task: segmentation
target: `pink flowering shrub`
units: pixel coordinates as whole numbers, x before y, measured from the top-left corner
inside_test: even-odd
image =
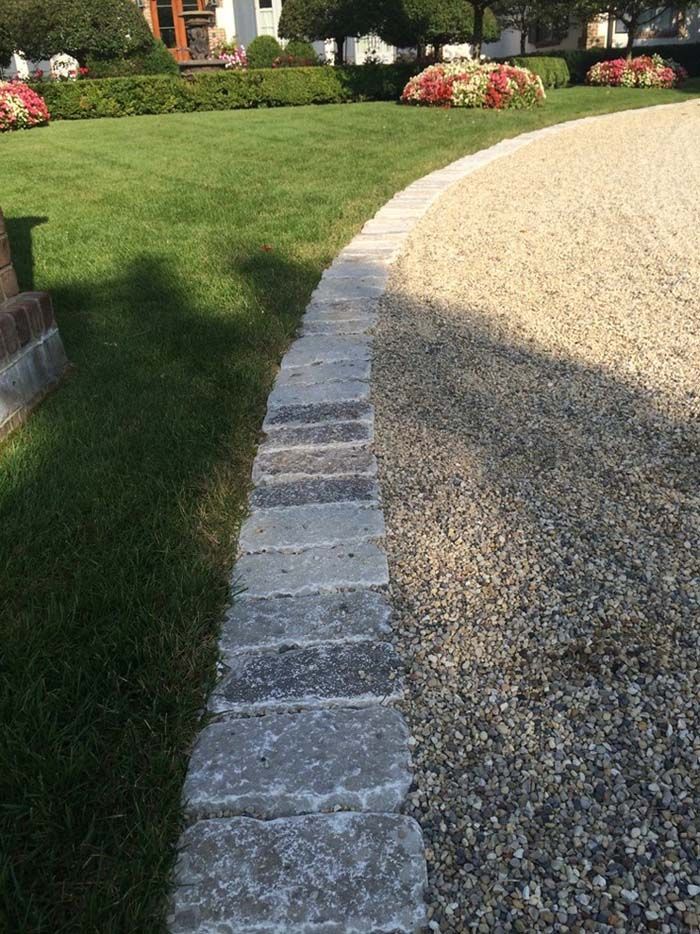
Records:
[[[0,82],[0,132],[19,129],[27,129],[48,123],[50,118],[49,112],[43,99],[27,85],[18,81]]]
[[[402,94],[402,102],[411,104],[494,109],[519,109],[530,108],[547,98],[540,78],[526,69],[505,64],[473,61],[457,61],[430,66],[409,81]]]
[[[623,58],[597,63],[588,71],[587,84],[601,86],[649,88],[675,88],[689,76],[684,68],[673,61],[665,60],[659,55],[641,56],[628,60]]]
[[[244,70],[248,68],[248,63],[247,54],[244,46],[239,44],[234,40],[228,43],[223,42],[218,45],[214,51],[220,61],[224,63],[226,69],[235,70]]]

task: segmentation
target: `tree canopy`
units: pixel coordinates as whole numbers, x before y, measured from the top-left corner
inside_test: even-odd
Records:
[[[58,53],[67,53],[83,63],[88,55],[103,59],[125,57],[153,46],[154,39],[142,14],[132,0],[0,0],[0,57],[4,47],[11,46],[13,50],[20,50],[31,60],[47,59]]]
[[[502,28],[515,30],[520,33],[521,49],[521,54],[526,54],[528,36],[537,27],[547,27],[561,32],[562,38],[566,35],[571,18],[576,15],[576,0],[494,0],[493,7]]]
[[[342,64],[344,42],[349,37],[358,37],[374,31],[377,25],[377,3],[372,0],[286,0],[283,7],[278,29],[279,35],[284,38],[315,41],[333,39],[337,44],[336,60]]]
[[[383,40],[398,47],[416,47],[419,51],[427,45],[438,47],[448,44],[466,43],[474,39],[475,19],[473,6],[464,0],[385,0],[378,5],[381,11],[381,17],[376,29]],[[499,31],[496,19],[488,9],[484,22],[484,39],[493,40],[498,39]]]

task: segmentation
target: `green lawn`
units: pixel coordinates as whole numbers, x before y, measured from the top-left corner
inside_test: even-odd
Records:
[[[0,929],[12,932],[154,932],[162,929],[163,899],[179,826],[179,799],[187,753],[216,658],[216,637],[260,423],[274,371],[322,269],[383,202],[408,182],[468,152],[529,129],[586,114],[685,99],[700,89],[698,81],[681,93],[580,88],[553,92],[545,109],[511,114],[410,109],[381,104],[149,117],[62,124],[0,138],[1,203],[7,215],[21,284],[52,291],[65,344],[74,368],[68,380],[0,450],[0,743]]]

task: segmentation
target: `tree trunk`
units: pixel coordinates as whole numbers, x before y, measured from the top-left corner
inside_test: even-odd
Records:
[[[520,34],[520,51],[522,56],[525,56],[527,53],[527,38],[528,40],[527,32],[523,29],[521,29]]]
[[[484,7],[479,4],[474,4],[474,39],[473,43],[474,51],[474,56],[477,60],[481,57],[483,42],[484,16]]]
[[[633,57],[634,42],[638,27],[638,22],[637,17],[633,17],[628,21],[624,21],[628,31],[627,36],[626,58],[629,62]]]
[[[344,49],[346,41],[346,36],[335,37],[336,48],[335,55],[335,66],[342,66],[344,63]]]

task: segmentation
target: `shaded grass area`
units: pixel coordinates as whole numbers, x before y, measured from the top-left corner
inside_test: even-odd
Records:
[[[539,126],[592,113],[684,100],[700,90],[696,82],[680,92],[577,88],[551,93],[547,107],[532,113],[501,114],[407,109],[385,104],[152,117],[65,124],[0,139],[3,207],[8,219],[21,284],[51,290],[73,371],[63,387],[40,407],[27,426],[0,447],[0,700],[3,729],[0,739],[0,928],[28,933],[162,931],[164,892],[180,825],[179,800],[187,753],[214,668],[217,631],[258,432],[274,370],[322,268],[383,202],[411,180],[465,153]]]

